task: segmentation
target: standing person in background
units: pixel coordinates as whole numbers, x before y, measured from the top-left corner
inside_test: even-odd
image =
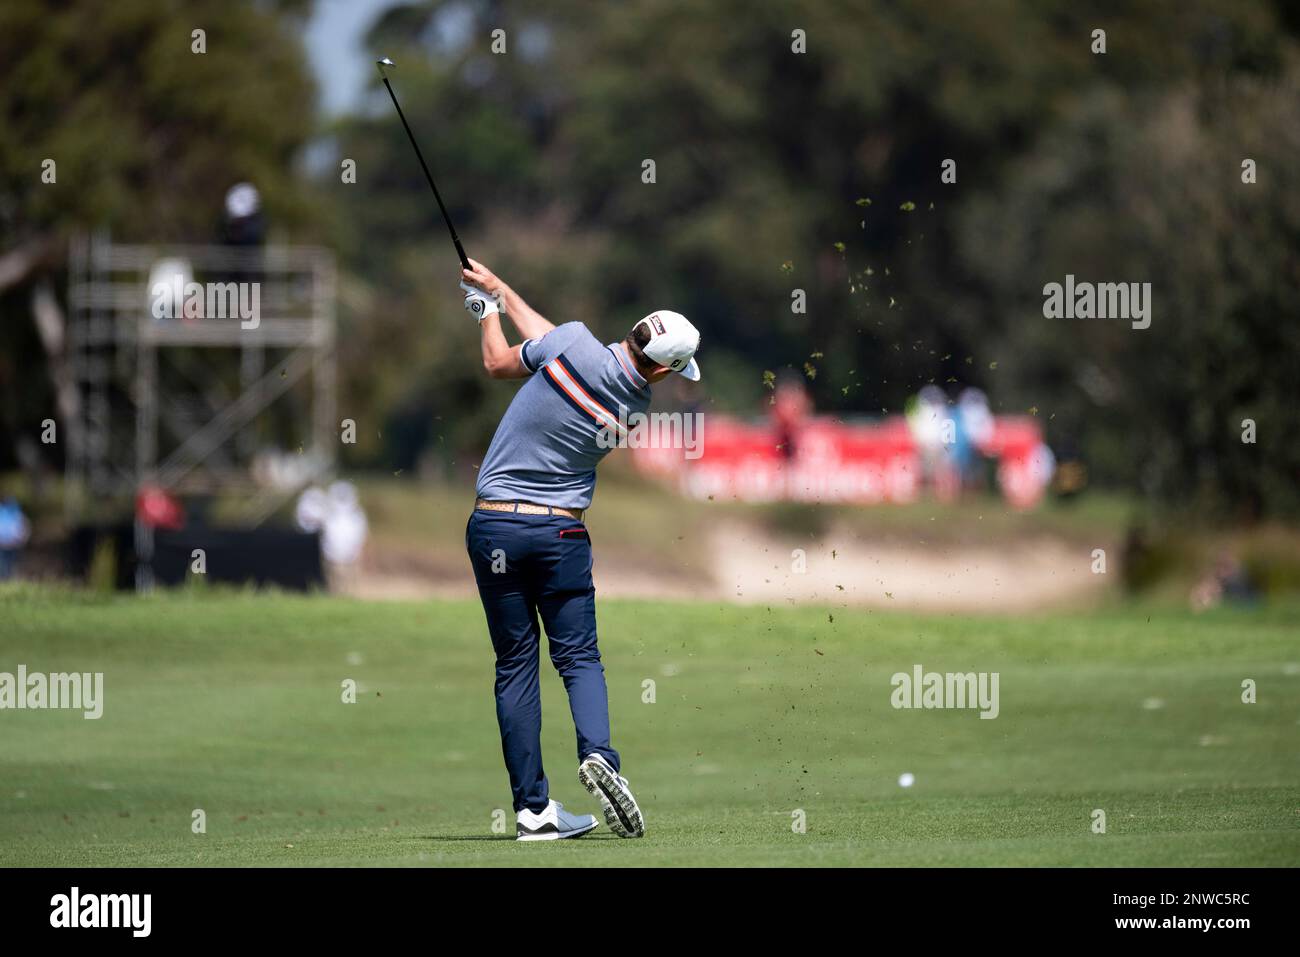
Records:
[[[812,402],[801,379],[795,376],[783,376],[776,387],[772,404],[772,415],[777,427],[779,451],[786,462],[790,462],[797,456],[800,430],[812,409]]]
[[[0,581],[10,580],[16,572],[19,557],[30,536],[30,525],[16,499],[12,497],[6,497],[0,504]]]

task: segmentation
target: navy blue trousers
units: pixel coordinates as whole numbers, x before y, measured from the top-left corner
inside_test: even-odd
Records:
[[[551,660],[564,682],[575,727],[579,762],[594,752],[603,755],[617,771],[620,766],[619,754],[611,748],[606,682],[597,644],[591,541],[584,524],[568,517],[495,512],[475,509],[467,524],[466,541],[496,657],[495,699],[504,757],[509,775],[515,810],[543,811],[549,800],[548,782],[544,772],[540,745],[539,616],[547,635]]]

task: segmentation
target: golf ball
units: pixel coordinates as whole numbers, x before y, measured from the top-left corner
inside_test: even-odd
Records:
[[[901,774],[898,780],[899,786],[906,788],[911,787],[915,780],[914,776],[911,772],[906,772]]]

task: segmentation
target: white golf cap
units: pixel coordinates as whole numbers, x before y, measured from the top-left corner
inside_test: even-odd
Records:
[[[636,326],[644,324],[649,328],[651,338],[642,350],[649,358],[692,381],[698,381],[701,376],[699,366],[693,357],[700,344],[700,333],[684,315],[673,311],[659,310],[643,318]]]
[[[244,218],[255,214],[260,207],[260,198],[257,190],[251,183],[241,182],[229,188],[225,196],[225,207],[227,215],[233,219]]]

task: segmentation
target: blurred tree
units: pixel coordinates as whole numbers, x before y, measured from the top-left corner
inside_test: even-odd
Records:
[[[1300,58],[1291,57],[1280,76],[1268,79],[1241,77],[1211,84],[1191,82],[1162,94],[1133,99],[1111,89],[1088,97],[1006,176],[1004,188],[969,204],[960,230],[970,270],[985,278],[992,295],[992,333],[1012,401],[1054,409],[1063,428],[1085,436],[1089,455],[1110,480],[1143,490],[1159,499],[1214,509],[1221,517],[1256,518],[1265,512],[1300,514],[1300,447],[1289,439],[1300,432],[1300,351],[1291,339],[1288,317],[1300,314],[1300,173],[1292,159],[1300,149]],[[1151,282],[1151,326],[1140,331],[1124,320],[1043,319],[1043,283],[1064,281],[1068,272],[1081,281]],[[1257,163],[1257,183],[1243,183],[1243,160]],[[1255,443],[1243,443],[1244,419],[1256,422]]]
[[[923,384],[983,386],[999,411],[1039,410],[1050,440],[1078,441],[1102,484],[1143,487],[1171,502],[1202,500],[1255,513],[1296,512],[1296,454],[1284,446],[1296,368],[1282,322],[1296,307],[1294,152],[1299,15],[1283,0],[1162,0],[1099,12],[1071,0],[992,0],[983,4],[792,1],[778,6],[729,0],[703,5],[647,0],[610,4],[440,0],[388,7],[362,41],[372,55],[395,58],[397,91],[472,255],[490,264],[555,321],[581,319],[609,341],[654,307],[681,308],[704,329],[705,408],[758,411],[764,370],[806,370],[817,406],[842,414],[894,413]],[[290,35],[306,3],[160,5],[141,0],[51,7],[23,0],[0,7],[0,118],[0,312],[28,315],[37,273],[57,258],[64,227],[105,223],[127,238],[207,236],[225,186],[241,177],[259,184],[274,221],[327,227],[342,256],[340,409],[360,424],[349,465],[471,471],[511,393],[478,372],[476,328],[461,309],[455,258],[412,151],[378,81],[360,112],[315,131],[300,47]],[[1151,280],[1155,296],[1153,327],[1141,333],[1113,323],[1043,319],[1042,286],[1069,273],[1092,280]],[[0,376],[6,429],[51,405],[8,361]],[[323,132],[315,183],[296,180],[291,161],[312,132]],[[23,355],[37,326],[4,321],[0,355]],[[40,185],[40,159],[59,157],[59,186]],[[208,54],[191,55],[188,36],[197,25],[208,30]],[[1240,448],[1240,419],[1259,422],[1259,443]],[[1259,184],[1239,183],[1243,157],[1259,161]],[[1107,30],[1107,54],[1090,52],[1093,29]],[[337,163],[355,161],[356,183],[342,182]],[[794,290],[807,293],[807,313],[791,311]],[[956,182],[939,180],[944,160],[955,161]],[[504,30],[505,52],[493,52],[493,30]]]
[[[113,0],[52,4],[38,0],[9,0],[0,7],[0,60],[5,74],[0,89],[0,320],[0,431],[33,435],[41,417],[53,411],[52,383],[58,382],[62,311],[53,293],[73,230],[106,227],[123,241],[215,241],[224,192],[240,179],[256,183],[272,224],[300,226],[314,217],[309,199],[292,166],[313,128],[314,90],[295,31],[311,4],[301,0],[273,3],[240,2],[158,3],[151,0]],[[32,353],[34,328],[47,355],[46,365],[20,361]],[[193,52],[192,30],[205,30],[206,53]],[[12,459],[13,441],[0,442],[0,468]],[[53,160],[54,181],[42,177]]]
[[[1197,364],[1219,334],[1236,341],[1240,376],[1277,343],[1262,314],[1234,326],[1243,298],[1286,308],[1280,276],[1297,222],[1280,173],[1266,192],[1242,193],[1228,168],[1204,168],[1186,157],[1236,153],[1247,122],[1285,122],[1295,99],[1278,78],[1290,75],[1297,26],[1282,4],[1212,0],[1155,2],[1099,15],[1076,3],[1005,0],[979,5],[794,2],[777,8],[731,0],[699,6],[649,0],[597,6],[559,0],[540,13],[515,3],[462,1],[395,7],[371,31],[374,52],[399,50],[401,91],[474,256],[488,262],[557,320],[582,319],[610,340],[656,305],[682,308],[702,326],[712,407],[752,410],[764,369],[817,369],[810,386],[820,407],[845,413],[895,411],[924,383],[982,385],[1004,412],[1040,409],[1049,437],[1081,438],[1103,483],[1146,483],[1176,495],[1175,472],[1233,500],[1254,469],[1253,508],[1288,507],[1286,462],[1222,446],[1224,413],[1206,411],[1223,399],[1251,408],[1254,393]],[[382,407],[439,424],[403,435],[447,461],[481,452],[509,391],[484,388],[474,366],[474,331],[459,312],[454,263],[437,216],[399,127],[381,102],[379,112],[347,121],[337,130],[342,155],[363,155],[371,179],[342,198],[359,269],[384,293],[356,322],[368,362],[349,381]],[[1180,309],[1180,323],[1147,335],[1041,318],[1041,285],[1066,273],[1152,279],[1160,312]],[[1180,234],[1187,246],[1280,258],[1272,272],[1169,248]],[[1191,331],[1171,288],[1203,292],[1205,324]],[[1286,382],[1276,356],[1261,369],[1273,394]],[[1232,212],[1240,202],[1274,211],[1238,225]],[[1257,150],[1275,167],[1290,141],[1283,136]],[[1149,352],[1158,340],[1169,379],[1152,377]],[[1190,216],[1184,182],[1214,208]],[[421,450],[388,447],[390,465],[415,461]],[[1255,105],[1228,124],[1232,107],[1250,88]],[[1091,30],[1108,30],[1108,53],[1091,53]],[[491,30],[506,30],[508,54],[490,53]],[[794,289],[807,292],[807,314],[790,310]],[[956,183],[939,181],[944,159],[956,161]],[[792,50],[794,30],[804,31],[807,53]],[[655,160],[655,182],[642,181],[646,159]],[[1200,116],[1217,101],[1221,117]]]

